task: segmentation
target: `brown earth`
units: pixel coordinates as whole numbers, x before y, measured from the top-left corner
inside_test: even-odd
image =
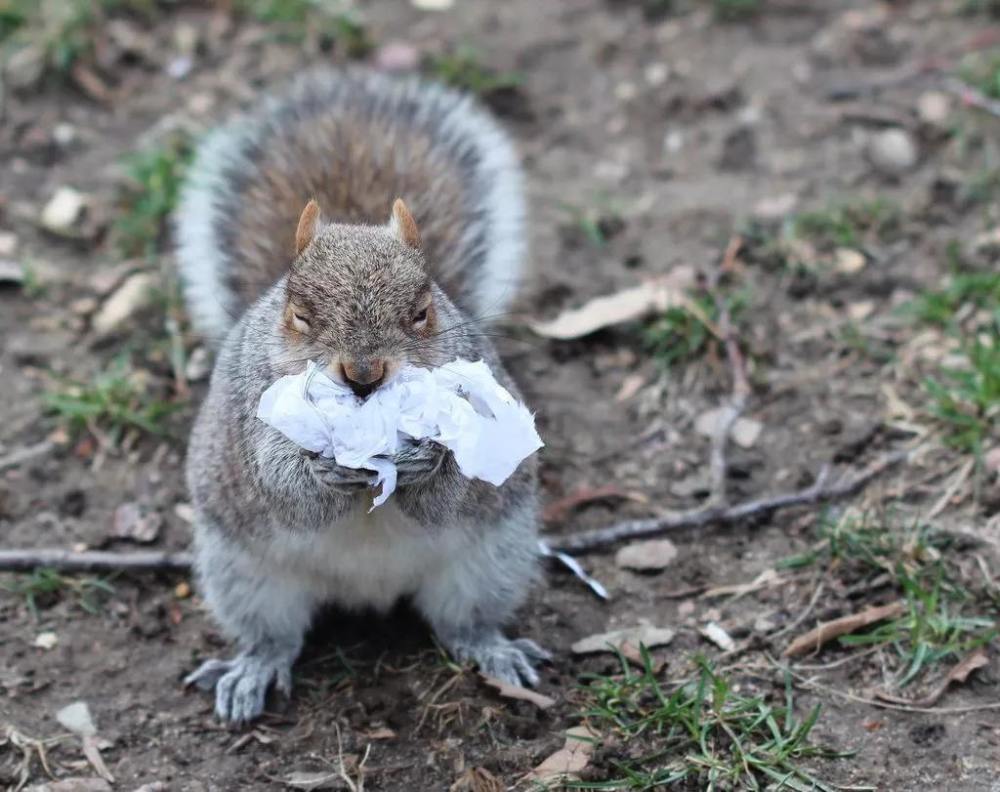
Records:
[[[885,384],[920,412],[920,361],[905,366],[913,330],[899,323],[897,308],[915,293],[940,284],[949,240],[969,240],[998,221],[996,203],[971,208],[945,196],[983,169],[982,153],[920,123],[914,109],[935,78],[921,76],[870,89],[934,57],[951,57],[989,22],[941,2],[772,2],[754,19],[726,24],[702,7],[650,19],[636,2],[597,0],[459,2],[445,13],[424,13],[404,3],[368,4],[363,10],[376,43],[404,39],[427,53],[469,41],[492,66],[524,76],[518,94],[498,98],[498,108],[521,145],[530,179],[533,278],[522,303],[525,315],[544,316],[684,264],[711,273],[731,236],[768,202],[789,195],[797,212],[867,195],[901,206],[903,232],[866,250],[869,264],[854,274],[824,270],[810,282],[745,255],[749,308],[740,325],[755,388],[747,414],[765,427],[752,448],[731,450],[731,497],[743,498],[806,484],[830,458],[858,466],[911,439],[887,413]],[[799,510],[748,524],[676,534],[680,557],[661,574],[641,575],[616,568],[609,552],[585,557],[586,566],[612,591],[611,601],[600,603],[578,581],[554,567],[519,619],[519,630],[556,652],[539,689],[559,702],[547,712],[504,699],[443,661],[426,631],[405,609],[386,621],[333,615],[316,629],[297,672],[295,696],[246,733],[234,733],[213,722],[209,697],[183,690],[179,681],[201,658],[226,648],[196,598],[175,595],[183,575],[116,576],[113,593],[91,614],[71,591],[42,598],[35,616],[20,595],[0,593],[0,722],[39,740],[64,733],[53,717],[60,707],[82,698],[92,709],[118,789],[159,781],[176,790],[277,789],[292,772],[328,769],[339,754],[367,757],[366,789],[445,790],[468,768],[483,767],[510,786],[563,743],[563,730],[580,722],[580,673],[613,671],[611,657],[575,658],[568,648],[578,638],[643,619],[679,630],[671,647],[656,652],[679,674],[694,653],[719,658],[697,629],[712,617],[747,645],[733,673],[745,690],[783,696],[781,677],[766,660],[788,641],[766,637],[799,617],[816,588],[817,570],[781,570],[783,584],[736,598],[699,598],[702,588],[744,582],[815,543],[813,512]],[[62,377],[89,380],[123,349],[134,350],[163,392],[174,398],[160,306],[108,341],[95,342],[81,297],[95,296],[117,264],[109,243],[65,242],[39,231],[34,218],[59,185],[73,185],[113,212],[119,158],[177,128],[202,129],[318,58],[245,22],[220,31],[215,13],[188,6],[160,17],[146,32],[168,53],[179,25],[195,25],[205,38],[190,74],[178,81],[139,58],[122,63],[122,95],[106,106],[63,84],[3,97],[1,227],[18,235],[17,259],[31,264],[45,289],[0,291],[0,457],[52,434],[42,395]],[[664,374],[629,327],[570,342],[541,341],[511,319],[506,354],[534,409],[545,441],[543,477],[547,500],[610,482],[649,501],[598,502],[549,528],[559,534],[700,502],[708,445],[692,423],[729,391],[727,367],[717,353]],[[86,435],[0,474],[0,531],[3,547],[129,546],[108,538],[114,511],[122,502],[141,502],[165,520],[155,547],[181,550],[189,541],[182,473],[186,431],[204,389],[200,382],[171,418],[168,438],[137,437],[107,450]],[[997,790],[1000,776],[1000,711],[905,713],[845,699],[838,692],[866,698],[884,679],[878,653],[825,670],[802,670],[834,693],[802,689],[798,706],[824,705],[814,738],[856,756],[815,766],[826,778],[888,790]],[[854,506],[925,515],[962,459],[937,448],[912,466],[879,479]],[[888,124],[904,126],[919,146],[919,162],[895,177],[871,165],[861,138]],[[971,707],[1000,699],[996,646],[989,665],[941,699],[943,708]],[[886,598],[832,582],[804,627]],[[984,530],[995,510],[959,496],[935,519],[946,529]],[[57,774],[90,775],[74,741],[48,748]],[[948,123],[995,142],[999,123],[954,106]],[[591,242],[566,207],[596,213],[609,239]],[[0,745],[0,783],[14,788],[20,753]],[[613,750],[599,753],[588,778],[614,777]],[[867,343],[851,345],[841,331],[852,308]],[[637,373],[645,384],[636,396],[616,401],[624,377]],[[833,663],[849,653],[833,647],[805,664]],[[53,142],[57,125],[72,124],[73,142]],[[33,645],[47,631],[59,639],[48,651]],[[29,766],[33,784],[47,777],[37,758]],[[830,97],[844,86],[855,89],[844,102]],[[975,553],[997,569],[988,547]]]

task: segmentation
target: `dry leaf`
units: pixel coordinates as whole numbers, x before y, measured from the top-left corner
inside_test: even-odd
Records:
[[[596,298],[575,309],[568,310],[551,321],[532,323],[532,330],[543,337],[566,340],[579,338],[611,326],[640,319],[655,312],[661,312],[670,307],[684,307],[689,310],[698,311],[683,290],[694,283],[694,272],[689,268],[677,268],[671,274],[613,294]]]
[[[673,630],[649,625],[641,625],[634,627],[612,631],[587,637],[574,643],[571,648],[575,654],[584,654],[604,652],[611,652],[627,643],[635,647],[642,645],[652,648],[669,644],[673,639],[675,634]]]
[[[988,664],[988,660],[985,650],[981,647],[969,653],[952,668],[939,686],[926,696],[918,699],[907,699],[879,691],[875,693],[876,697],[887,702],[918,707],[933,707],[952,683],[964,683],[971,672]]]
[[[449,792],[504,792],[506,787],[498,778],[482,767],[474,767],[466,770],[449,788]]]
[[[615,403],[622,403],[630,399],[637,394],[640,389],[642,388],[646,381],[645,377],[639,374],[630,374],[623,379],[618,391],[614,397]]]
[[[900,616],[906,611],[904,602],[896,602],[883,606],[867,608],[863,611],[843,617],[820,625],[792,641],[783,653],[784,657],[793,657],[812,651],[817,651],[827,643],[843,635],[850,634],[875,623]]]
[[[371,740],[389,740],[397,738],[396,732],[387,727],[380,727],[363,733],[365,738]]]
[[[710,620],[701,630],[701,634],[707,639],[724,651],[732,651],[736,646],[735,642],[725,629],[715,622]]]
[[[297,771],[288,775],[283,781],[285,785],[298,789],[306,790],[331,789],[349,789],[348,785],[340,773],[323,771],[317,772]]]
[[[111,787],[107,781],[101,778],[73,777],[55,781],[51,781],[25,788],[23,792],[111,792]]]
[[[56,719],[61,725],[81,738],[84,756],[96,772],[109,783],[114,783],[114,778],[108,769],[101,755],[97,730],[86,702],[78,701],[72,703],[61,709],[56,714]]]
[[[535,691],[508,683],[496,678],[480,674],[486,684],[496,689],[502,697],[517,700],[527,701],[535,705],[540,709],[545,710],[555,705],[556,701],[549,697]]]
[[[570,777],[576,777],[579,772],[586,768],[595,748],[598,735],[584,725],[566,730],[567,739],[563,747],[548,757],[526,776],[526,780],[536,781],[543,784],[549,784]]]
[[[641,571],[661,570],[672,563],[677,558],[678,552],[677,547],[668,539],[634,542],[619,549],[615,556],[616,565],[623,568]]]

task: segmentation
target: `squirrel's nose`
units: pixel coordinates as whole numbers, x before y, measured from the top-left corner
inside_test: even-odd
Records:
[[[385,361],[380,359],[365,361],[358,360],[341,363],[342,372],[345,382],[357,396],[364,398],[371,394],[383,383],[385,375]]]

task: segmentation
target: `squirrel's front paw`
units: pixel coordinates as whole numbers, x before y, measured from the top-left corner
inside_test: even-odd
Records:
[[[551,659],[551,654],[529,639],[509,639],[498,633],[493,633],[480,640],[460,640],[452,643],[452,652],[456,659],[462,662],[471,660],[476,663],[483,674],[520,687],[537,685],[539,677],[534,665]]]
[[[216,695],[215,710],[218,717],[224,721],[237,724],[244,723],[254,719],[263,712],[268,688],[273,682],[278,691],[289,697],[291,690],[291,663],[281,659],[266,658],[253,654],[243,654],[230,661],[212,659],[207,661],[197,670],[185,678],[184,685],[194,685],[203,690],[210,690],[214,687]]]
[[[370,471],[345,467],[337,464],[334,459],[310,454],[305,454],[309,468],[315,478],[324,486],[345,489],[361,489],[374,486],[376,482],[376,476]]]
[[[423,482],[435,474],[441,466],[449,450],[439,443],[426,439],[416,443],[409,443],[394,456],[393,460],[397,466],[399,486],[407,486]]]

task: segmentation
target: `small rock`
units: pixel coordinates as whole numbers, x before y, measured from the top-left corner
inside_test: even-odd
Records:
[[[752,448],[756,443],[763,429],[763,424],[753,419],[741,418],[734,423],[730,433],[730,436],[736,444],[742,448],[747,449]]]
[[[451,9],[455,0],[411,0],[411,4],[416,8],[425,11],[443,11]]]
[[[56,646],[59,640],[57,634],[51,631],[47,631],[39,634],[35,639],[33,643],[34,646],[45,650],[50,650]]]
[[[83,218],[88,205],[88,198],[83,194],[72,188],[66,187],[60,187],[43,209],[40,218],[42,227],[55,234],[62,236],[76,237],[80,236],[79,223]]]
[[[952,99],[948,94],[938,91],[927,91],[919,97],[917,105],[918,116],[923,123],[938,128],[946,127],[951,119],[952,109]]]
[[[654,63],[647,66],[644,71],[644,77],[647,84],[651,87],[657,87],[663,85],[668,79],[670,75],[669,67],[664,63]]]
[[[153,303],[156,290],[160,284],[157,275],[147,272],[138,272],[128,277],[108,298],[92,318],[91,326],[98,338],[104,338],[113,333],[130,318]]]
[[[52,140],[61,147],[65,148],[71,145],[77,140],[78,134],[75,126],[67,122],[62,122],[55,125],[52,130]]]
[[[21,285],[24,281],[24,270],[23,266],[16,262],[3,259],[0,259],[0,284],[8,284]]]
[[[132,502],[119,505],[114,513],[111,534],[113,538],[128,539],[141,543],[150,543],[156,540],[163,525],[163,519],[162,514],[138,503]]]
[[[729,436],[742,448],[751,448],[756,442],[762,432],[763,426],[760,422],[749,418],[740,417],[732,425]],[[724,415],[724,408],[715,408],[702,413],[695,421],[695,428],[698,433],[710,438],[714,436],[720,421]]]
[[[684,147],[684,135],[682,131],[678,130],[672,130],[665,135],[663,144],[665,153],[670,154],[676,154]]]
[[[905,130],[898,128],[890,128],[871,135],[868,140],[867,153],[872,165],[878,170],[888,175],[898,175],[908,171],[916,165],[918,158],[917,147],[911,135]]]
[[[185,599],[191,596],[192,591],[189,583],[185,581],[182,581],[175,586],[174,595],[177,599]]]
[[[419,66],[420,58],[420,52],[415,46],[407,42],[399,40],[391,40],[379,47],[373,55],[374,64],[378,69],[389,72],[407,72],[415,70]]]
[[[853,274],[863,269],[866,264],[866,259],[864,255],[858,251],[847,248],[837,248],[834,254],[834,258],[835,268],[838,272],[846,274]]]
[[[615,562],[617,566],[638,571],[651,571],[660,570],[671,564],[677,557],[678,551],[674,543],[667,539],[636,542],[625,546],[619,549],[615,557]]]
[[[19,240],[15,233],[9,232],[0,232],[0,257],[9,257],[14,255],[17,249]]]
[[[206,378],[211,371],[211,359],[207,349],[205,347],[199,346],[192,351],[187,361],[185,368],[185,377],[190,382],[198,382]]]
[[[192,71],[194,64],[193,59],[187,55],[179,55],[169,60],[164,71],[173,79],[178,81],[183,79]]]

